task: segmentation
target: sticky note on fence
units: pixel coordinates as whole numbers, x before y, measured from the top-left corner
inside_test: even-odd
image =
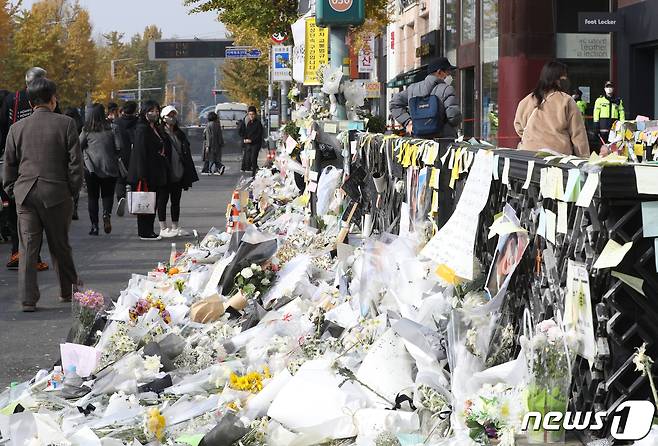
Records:
[[[568,204],[565,202],[558,202],[557,227],[557,232],[559,233],[566,234],[568,231]]]
[[[636,166],[634,167],[637,185],[637,190],[639,194],[647,194],[658,195],[658,167],[648,166]]]
[[[563,201],[568,202],[576,202],[580,194],[580,169],[569,169],[567,184],[563,196]]]
[[[535,163],[534,160],[529,160],[528,163],[526,179],[522,187],[524,189],[528,189],[531,182]]]
[[[643,231],[643,235],[645,238],[650,237],[658,237],[658,201],[653,202],[643,202],[641,205],[642,215]]]
[[[633,244],[633,241],[621,245],[614,240],[610,239],[599,256],[593,267],[598,269],[605,268],[617,267],[631,248]]]
[[[587,179],[585,183],[575,204],[580,207],[589,207],[590,204],[599,184],[599,173],[589,173]]]

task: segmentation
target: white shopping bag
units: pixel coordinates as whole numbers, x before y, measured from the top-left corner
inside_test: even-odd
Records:
[[[134,215],[155,214],[156,210],[156,192],[143,192],[130,192],[127,194],[129,213]]]
[[[156,214],[156,192],[148,192],[148,186],[140,180],[135,191],[127,192],[128,207],[129,213],[135,215],[141,215]]]

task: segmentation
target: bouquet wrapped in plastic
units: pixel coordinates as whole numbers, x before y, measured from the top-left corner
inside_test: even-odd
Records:
[[[70,341],[79,344],[86,344],[91,333],[95,323],[99,316],[105,308],[105,301],[104,297],[101,293],[91,290],[74,293],[72,302],[74,323],[71,333]]]

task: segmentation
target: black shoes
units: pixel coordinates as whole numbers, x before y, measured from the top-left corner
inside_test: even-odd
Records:
[[[111,221],[110,215],[107,214],[103,216],[103,223],[104,231],[106,234],[110,234],[112,230]]]
[[[98,236],[99,234],[99,229],[97,225],[92,225],[90,230],[89,235],[94,236]]]

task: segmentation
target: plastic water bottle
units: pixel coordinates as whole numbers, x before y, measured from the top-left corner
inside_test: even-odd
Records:
[[[84,381],[77,373],[75,364],[68,367],[64,377],[63,385],[68,387],[69,386],[75,388],[81,387]]]
[[[20,395],[20,393],[18,390],[18,382],[11,382],[10,387],[10,396],[9,394],[10,401],[16,401]]]
[[[176,253],[177,255],[176,247],[176,243],[171,243],[171,249],[169,262],[169,266],[172,267],[174,266],[176,259]]]
[[[61,388],[62,385],[64,380],[64,376],[62,372],[62,367],[60,366],[55,366],[51,380],[51,385],[53,389],[57,389]]]

